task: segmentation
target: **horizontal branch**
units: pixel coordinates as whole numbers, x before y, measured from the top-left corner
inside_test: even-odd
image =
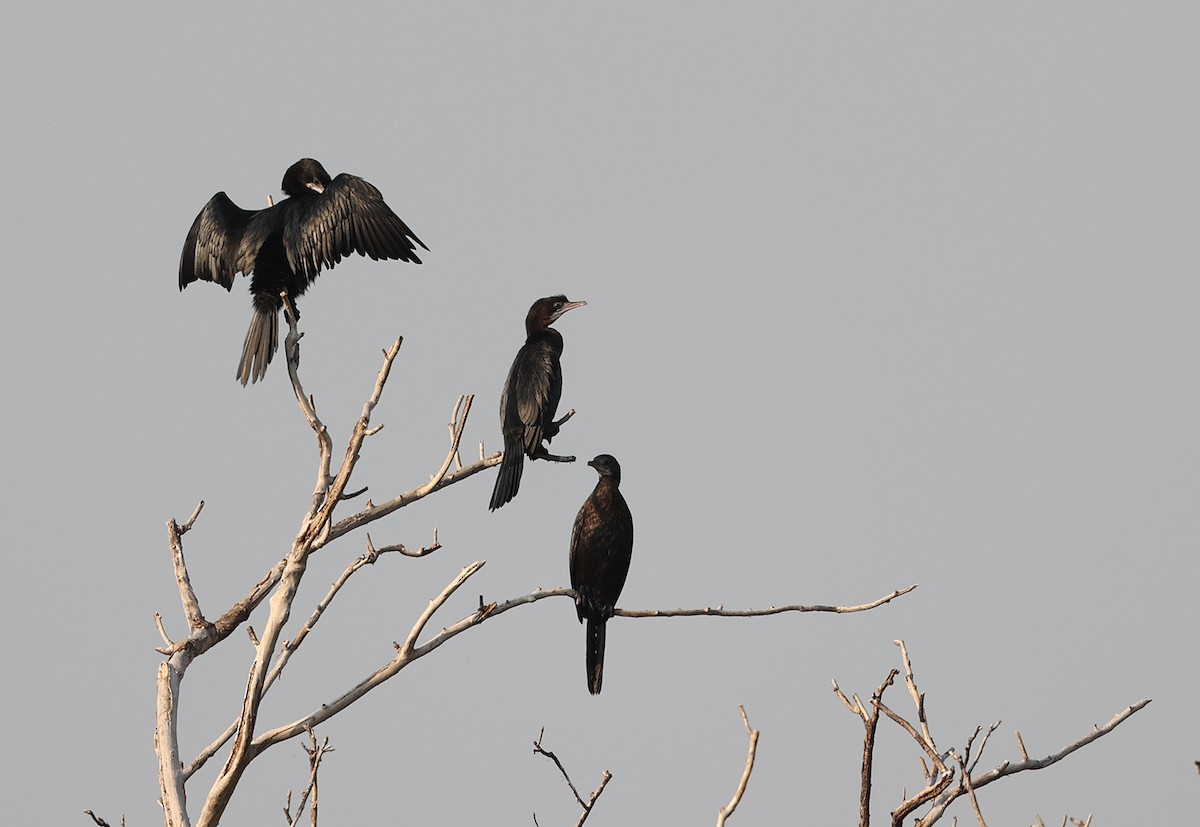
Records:
[[[712,616],[717,617],[759,617],[791,612],[855,613],[874,609],[914,590],[919,584],[894,591],[887,595],[869,603],[853,606],[809,605],[794,604],[763,609],[731,610],[722,606],[692,609],[650,610],[633,610],[615,609],[614,616],[634,618],[653,617],[657,618],[668,617]]]
[[[433,615],[462,584],[482,567],[486,561],[477,561],[464,569],[424,611],[402,644],[396,644],[397,653],[389,662],[338,698],[325,704],[306,717],[261,734],[253,743],[255,753],[296,736],[324,722],[396,674],[409,664],[433,651],[460,634],[510,610],[549,598],[560,597],[575,598],[574,590],[567,587],[541,589],[498,603],[484,604],[481,597],[480,607],[471,614],[446,627],[423,644],[417,645],[419,635]],[[756,610],[695,609],[629,611],[617,609],[613,615],[623,617],[714,616],[734,617],[767,616],[787,611],[802,612],[820,611],[842,613],[863,611],[883,604],[914,589],[915,585],[894,592],[871,603],[853,607],[809,606],[798,605]]]

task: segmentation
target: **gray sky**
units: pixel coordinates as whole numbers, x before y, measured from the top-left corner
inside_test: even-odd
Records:
[[[551,763],[530,754],[540,727],[581,788],[615,774],[590,824],[709,824],[733,791],[746,754],[739,703],[763,736],[738,824],[854,822],[862,726],[830,693],[830,678],[865,698],[900,660],[893,639],[907,640],[940,747],[961,746],[975,726],[1001,720],[983,764],[1016,758],[1015,728],[1035,757],[1053,752],[1142,697],[1155,702],[1108,737],[1050,769],[1001,782],[980,792],[990,824],[1093,815],[1095,825],[1186,823],[1200,800],[1197,682],[1197,252],[1200,124],[1194,103],[1199,12],[1190,4],[827,4],[375,4],[201,5],[119,4],[13,7],[0,33],[6,166],[4,348],[7,552],[0,613],[9,715],[1,773],[9,822],[85,824],[84,807],[133,826],[160,823],[152,739],[157,610],[176,637],[184,631],[163,524],[208,504],[187,545],[193,581],[210,617],[239,597],[286,551],[311,494],[316,455],[279,363],[250,390],[232,379],[250,311],[245,286],[175,288],[178,254],[192,218],[217,190],[257,208],[300,156],[368,178],[432,249],[422,267],[355,259],[322,276],[302,302],[305,381],[340,446],[395,335],[406,338],[356,479],[378,501],[424,481],[440,462],[454,398],[478,394],[466,441],[500,448],[495,404],[531,301],[558,291],[590,303],[564,319],[564,405],[579,412],[552,447],[585,458],[607,451],[620,458],[638,535],[623,608],[864,602],[915,582],[918,591],[866,616],[612,621],[603,696],[586,693],[582,631],[567,600],[541,601],[454,640],[318,731],[337,747],[322,769],[322,823],[573,822],[576,808]],[[389,559],[357,576],[267,699],[263,726],[288,722],[336,696],[386,661],[428,599],[473,559],[489,563],[433,624],[441,628],[487,600],[565,584],[569,527],[595,476],[584,464],[528,466],[518,499],[488,514],[491,471],[371,528],[376,543],[425,543],[436,525],[445,548],[425,560]],[[193,666],[183,687],[181,741],[189,758],[233,717],[251,655],[240,634]],[[299,743],[287,743],[254,763],[225,823],[280,824],[283,798],[306,774]],[[914,745],[882,725],[875,809],[880,818],[921,781]],[[366,541],[361,534],[316,556],[295,613],[303,616]]]

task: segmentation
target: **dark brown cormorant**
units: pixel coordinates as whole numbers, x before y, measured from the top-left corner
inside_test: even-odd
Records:
[[[621,471],[617,460],[610,455],[600,454],[587,464],[600,474],[596,486],[579,511],[573,526],[569,560],[571,586],[576,591],[575,604],[580,622],[586,621],[587,648],[586,663],[588,686],[591,694],[600,694],[602,681],[606,622],[612,616],[630,566],[633,544],[633,525],[631,513],[619,489]]]
[[[237,272],[252,276],[253,313],[237,374],[242,384],[262,378],[278,346],[278,311],[284,306],[280,296],[285,290],[294,310],[296,300],[325,268],[330,268],[354,252],[375,259],[396,259],[421,264],[413,243],[428,249],[385,203],[379,190],[362,178],[343,173],[332,179],[319,162],[305,157],[287,169],[280,187],[289,197],[263,210],[244,210],[233,203],[223,191],[216,194],[203,208],[189,231],[180,260],[179,290],[196,280],[215,282],[231,290]]]
[[[508,374],[500,401],[500,415],[504,445],[504,453],[490,502],[490,509],[495,510],[514,498],[518,491],[525,457],[572,463],[576,458],[549,454],[542,442],[549,442],[558,432],[560,426],[570,415],[554,420],[562,389],[560,359],[563,349],[563,337],[551,325],[569,310],[586,305],[584,301],[571,302],[562,294],[537,300],[528,311],[525,323],[527,339],[516,356]]]

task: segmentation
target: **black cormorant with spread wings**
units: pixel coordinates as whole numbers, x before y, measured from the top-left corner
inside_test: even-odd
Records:
[[[549,442],[569,415],[558,421],[554,419],[562,389],[560,359],[563,349],[563,337],[551,325],[569,310],[586,305],[584,301],[570,302],[564,294],[538,299],[528,311],[525,323],[527,339],[517,354],[508,374],[500,401],[500,414],[504,447],[504,453],[490,502],[490,510],[495,510],[514,498],[518,491],[525,457],[572,463],[575,458],[549,454],[542,442]]]
[[[343,173],[332,179],[318,161],[305,158],[288,167],[281,186],[288,198],[263,210],[243,210],[221,191],[206,204],[190,228],[180,259],[179,290],[196,280],[210,281],[231,289],[237,272],[250,275],[253,312],[236,378],[244,385],[262,378],[278,346],[278,316],[284,292],[295,310],[295,301],[325,268],[331,268],[352,252],[377,260],[394,259],[420,264],[415,245],[425,246],[384,201],[380,191],[362,178]]]

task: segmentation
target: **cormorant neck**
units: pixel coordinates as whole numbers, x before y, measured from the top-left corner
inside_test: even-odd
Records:
[[[563,337],[556,329],[540,322],[527,322],[526,328],[527,332],[527,341],[533,341],[537,339],[547,339],[556,343],[560,351],[563,343]]]
[[[618,490],[620,481],[619,474],[608,474],[606,475],[600,475],[595,489],[598,493],[602,491],[609,493]]]

